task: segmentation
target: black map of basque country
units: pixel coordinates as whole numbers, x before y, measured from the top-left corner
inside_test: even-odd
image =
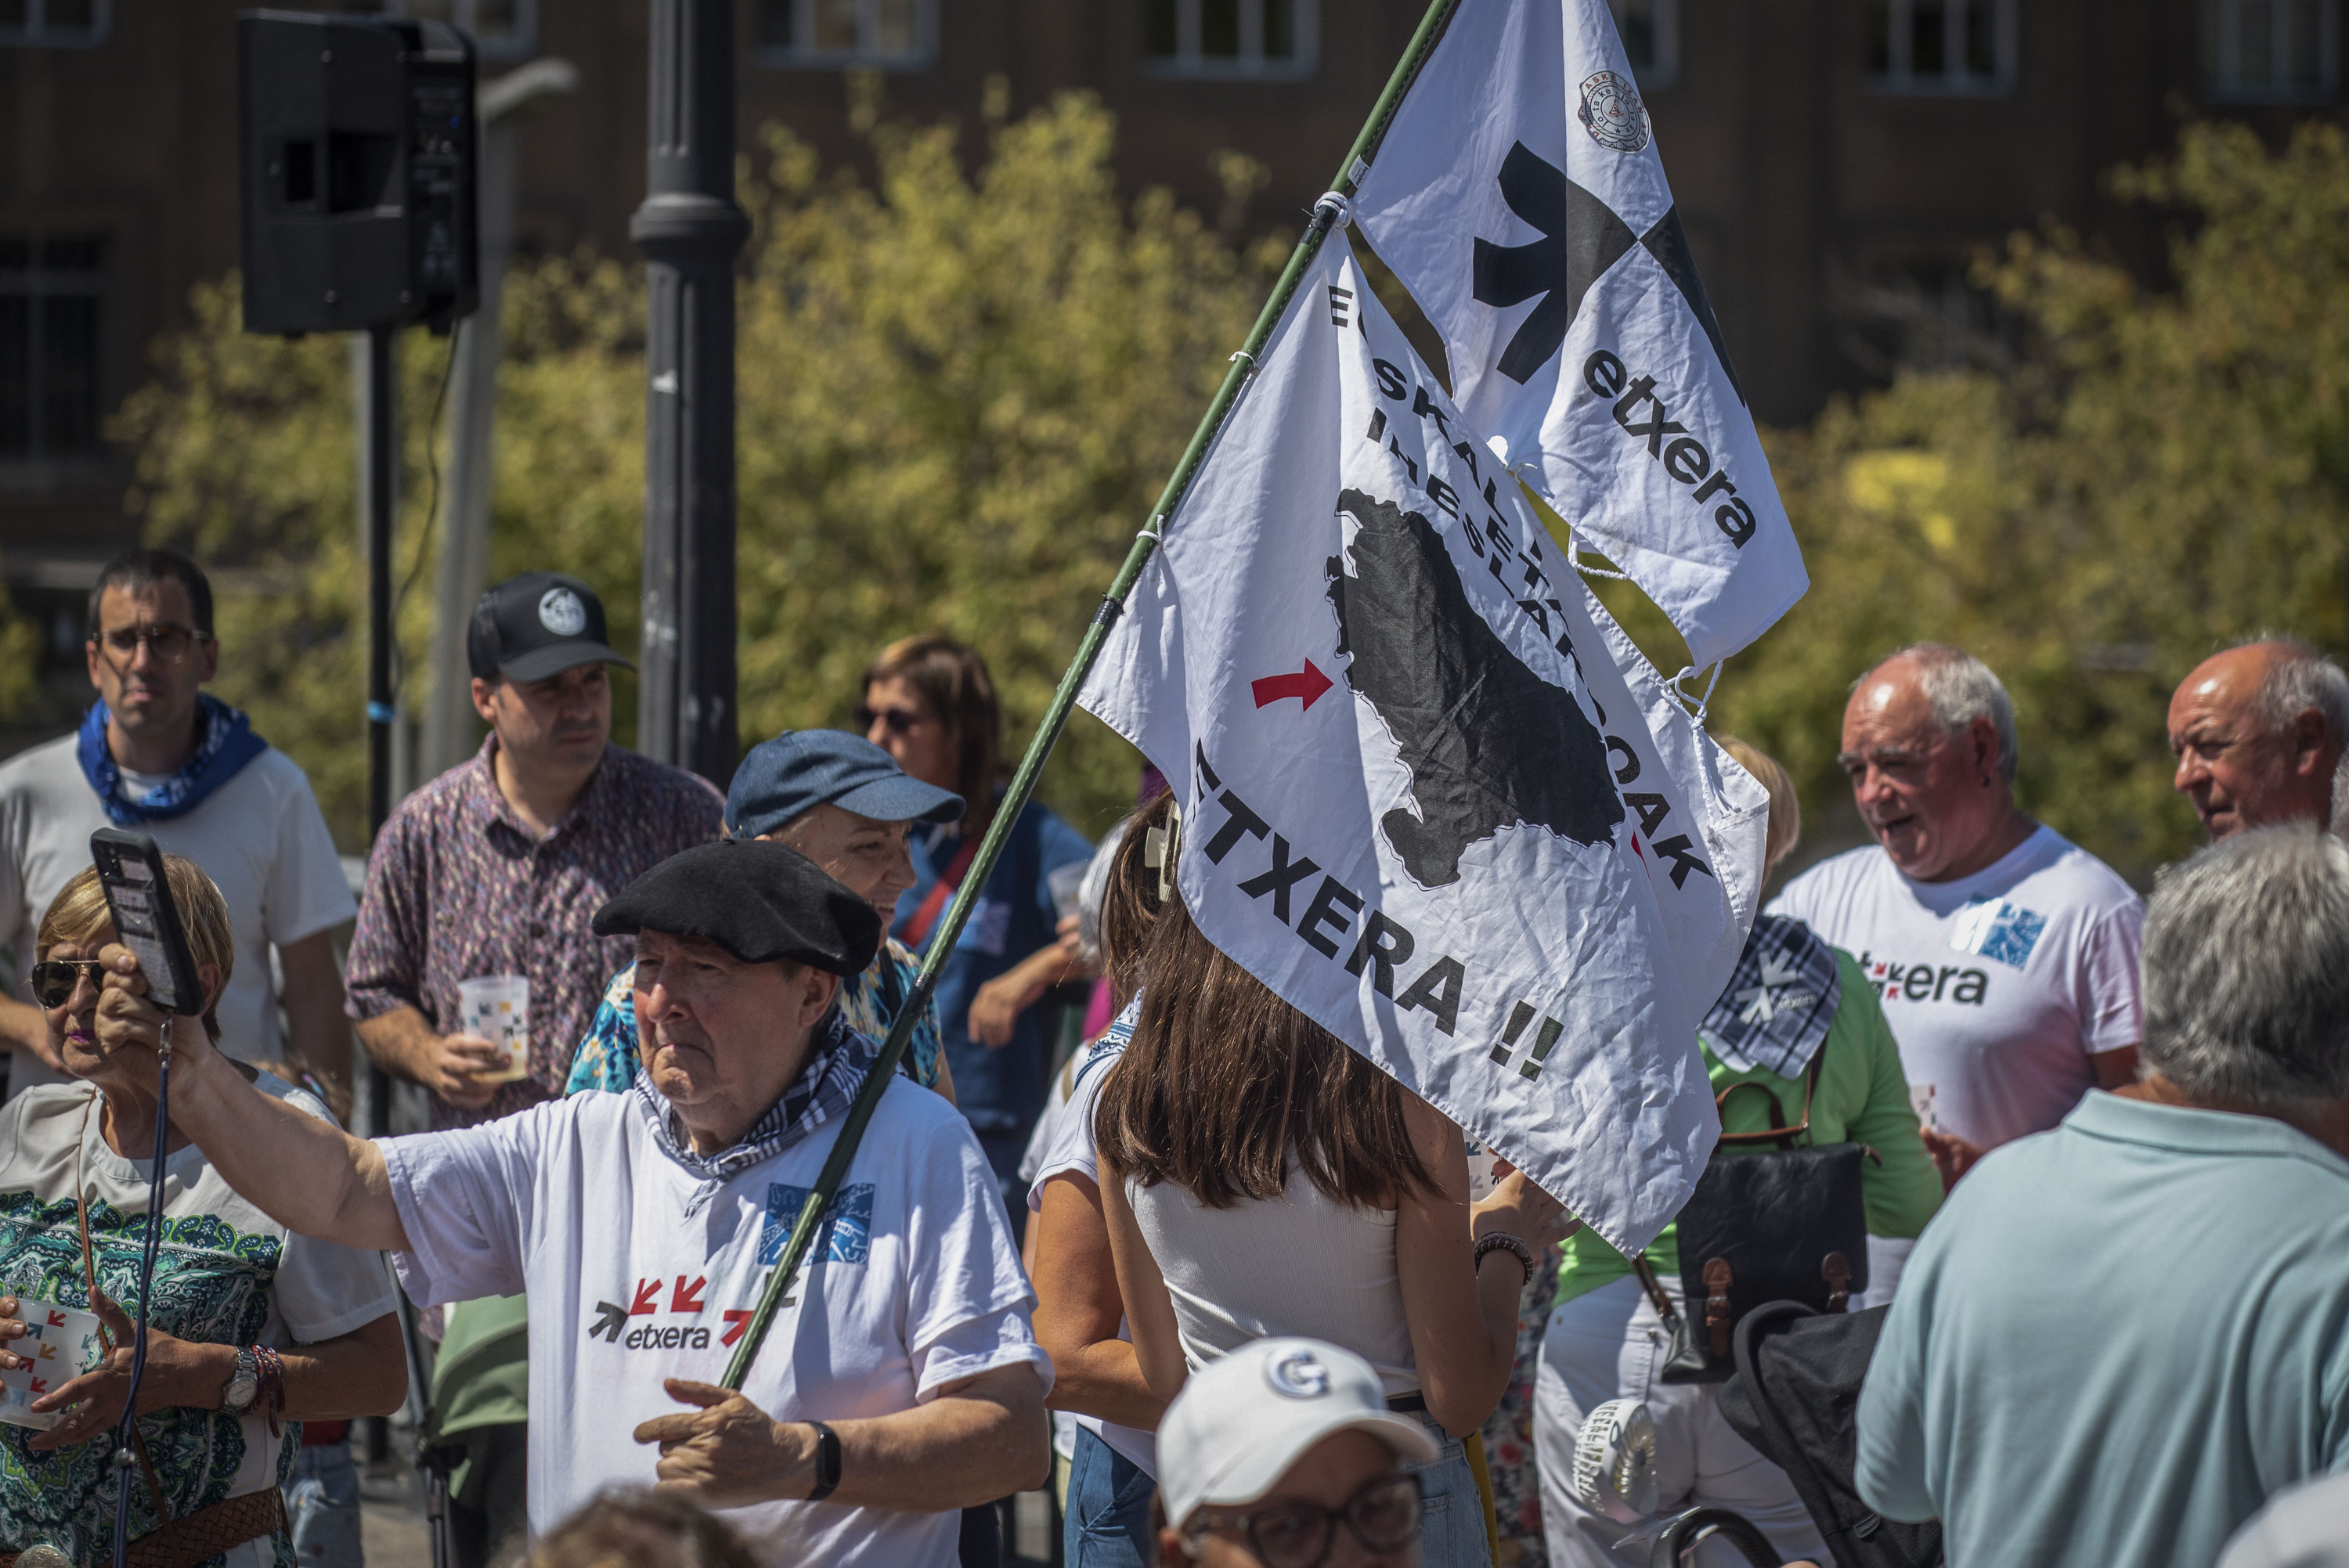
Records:
[[[1341,556],[1329,558],[1327,595],[1336,614],[1348,686],[1370,702],[1396,742],[1420,815],[1398,807],[1381,820],[1384,835],[1414,881],[1429,890],[1454,882],[1465,848],[1516,823],[1538,826],[1585,845],[1609,839],[1624,810],[1609,769],[1605,743],[1569,692],[1540,678],[1507,649],[1470,602],[1441,536],[1423,515],[1347,489],[1337,508],[1357,520],[1350,575]]]

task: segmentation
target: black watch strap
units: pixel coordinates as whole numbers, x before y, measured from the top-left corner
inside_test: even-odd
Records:
[[[826,1499],[839,1486],[843,1470],[843,1447],[837,1434],[823,1421],[811,1420],[806,1422],[815,1432],[817,1442],[815,1457],[815,1484],[805,1501],[813,1501]]]

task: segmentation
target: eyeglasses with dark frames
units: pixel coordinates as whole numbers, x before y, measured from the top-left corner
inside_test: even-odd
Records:
[[[168,624],[152,626],[119,626],[101,634],[93,634],[88,641],[104,648],[113,663],[124,667],[136,661],[140,644],[145,644],[152,659],[160,665],[175,665],[184,661],[197,645],[212,640],[210,634]]]
[[[1267,1568],[1319,1568],[1330,1556],[1340,1522],[1365,1549],[1377,1553],[1399,1552],[1417,1537],[1424,1510],[1421,1477],[1411,1473],[1398,1473],[1370,1481],[1336,1509],[1300,1500],[1283,1500],[1242,1514],[1215,1515],[1185,1532],[1185,1544],[1191,1556],[1198,1555],[1206,1534],[1220,1529],[1241,1533]]]
[[[52,959],[36,964],[32,972],[32,983],[36,997],[43,1008],[56,1008],[67,1003],[75,994],[80,979],[86,975],[94,991],[103,983],[102,964],[98,959],[72,960]]]

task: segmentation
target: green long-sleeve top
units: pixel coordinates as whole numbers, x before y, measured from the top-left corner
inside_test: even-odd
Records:
[[[1889,1238],[1914,1238],[1935,1212],[1943,1195],[1938,1172],[1921,1140],[1899,1053],[1878,998],[1856,959],[1837,949],[1841,987],[1837,1010],[1820,1048],[1820,1072],[1811,1108],[1811,1141],[1818,1145],[1852,1141],[1874,1149],[1882,1161],[1862,1163],[1863,1201],[1869,1233]],[[1555,1305],[1560,1305],[1631,1273],[1625,1257],[1586,1227],[1565,1242]],[[1764,1069],[1733,1072],[1707,1048],[1703,1056],[1715,1094],[1735,1082],[1757,1082],[1775,1093],[1789,1122],[1800,1121],[1804,1085]],[[1724,1106],[1724,1132],[1763,1131],[1772,1127],[1768,1096],[1741,1091]],[[1677,1223],[1665,1229],[1644,1254],[1661,1279],[1678,1279]],[[1752,1150],[1723,1147],[1713,1158],[1737,1158]]]

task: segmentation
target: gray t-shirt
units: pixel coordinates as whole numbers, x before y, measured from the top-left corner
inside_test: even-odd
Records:
[[[165,851],[184,856],[206,871],[226,901],[236,940],[233,974],[217,1006],[223,1053],[248,1062],[282,1058],[271,959],[271,945],[290,944],[352,918],[357,910],[326,823],[301,768],[273,748],[255,758],[192,811],[141,826]],[[68,735],[28,750],[0,765],[0,944],[13,950],[12,992],[27,1000],[37,926],[56,895],[73,876],[91,864],[88,836],[109,823],[76,757],[77,735]],[[36,1082],[63,1081],[26,1052],[16,1055],[11,1093]]]

